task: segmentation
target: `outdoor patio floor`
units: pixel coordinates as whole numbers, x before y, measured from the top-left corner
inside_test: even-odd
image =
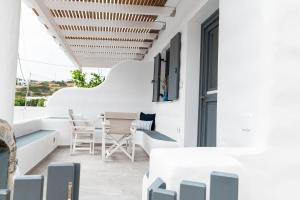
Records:
[[[52,162],[80,162],[81,164],[80,200],[141,200],[142,184],[142,179],[148,168],[148,156],[141,148],[137,148],[136,153],[136,162],[132,163],[122,152],[118,152],[108,161],[102,162],[100,152],[95,153],[95,155],[90,155],[87,153],[78,153],[71,156],[69,153],[69,149],[60,147],[51,154],[28,174],[41,174],[45,176],[45,187],[46,185],[47,166]]]

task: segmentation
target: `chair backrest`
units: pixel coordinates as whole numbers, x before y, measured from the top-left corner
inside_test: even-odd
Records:
[[[126,134],[130,133],[130,130],[132,122],[138,118],[138,114],[136,113],[130,113],[112,112],[105,112],[104,115],[104,119],[106,124],[109,124],[109,133],[116,134]]]
[[[68,112],[70,123],[72,127],[75,127],[75,122],[73,121],[74,119],[73,114],[74,116],[74,113],[72,109],[69,109]]]

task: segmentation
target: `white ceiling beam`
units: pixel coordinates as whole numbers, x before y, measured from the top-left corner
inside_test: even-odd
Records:
[[[105,52],[122,53],[131,53],[142,54],[146,54],[148,50],[147,49],[129,48],[121,48],[103,47],[82,47],[72,46],[70,47],[72,51],[78,51],[95,52]]]
[[[94,65],[96,66],[100,64],[105,65],[115,64],[119,63],[133,60],[134,59],[111,58],[103,58],[99,57],[97,58],[81,57],[79,56],[77,57],[79,61],[83,67],[89,65]]]
[[[63,25],[86,26],[105,27],[127,28],[146,29],[148,29],[161,30],[165,28],[165,23],[161,22],[143,22],[139,21],[119,20],[115,20],[117,21],[111,20],[95,19],[91,19],[71,18],[54,18],[55,22],[59,25]]]
[[[132,60],[133,59],[125,58],[108,58],[104,57],[106,58],[100,57],[94,58],[82,56],[77,56],[78,60],[83,63],[91,63],[91,62],[95,63],[99,62],[100,63],[108,63],[124,61]]]
[[[66,10],[86,11],[101,12],[120,13],[129,14],[150,15],[161,16],[166,17],[173,16],[175,9],[174,7],[170,7],[148,6],[136,5],[114,4],[106,3],[84,2],[78,2],[80,1],[73,2],[65,1],[59,0],[61,1],[46,0],[45,2],[49,9]]]
[[[153,40],[157,38],[158,36],[158,34],[152,33],[139,33],[121,32],[107,32],[89,31],[79,31],[65,30],[61,30],[61,31],[65,36],[82,37],[97,37],[110,38],[129,39],[138,39],[145,40],[145,39],[149,40]]]
[[[167,0],[166,4],[164,5],[167,7],[175,7],[179,5],[179,3],[185,3],[185,1],[179,0]]]
[[[119,63],[124,62],[123,60],[111,61],[104,60],[106,61],[100,60],[93,60],[89,59],[91,60],[84,59],[86,60],[81,60],[80,63],[82,67],[86,67],[101,68],[110,68]]]
[[[127,47],[137,47],[146,48],[150,48],[152,44],[151,42],[145,42],[127,41],[120,41],[102,40],[84,40],[70,39],[66,39],[67,43],[70,45],[81,45],[98,46],[110,46]]]
[[[111,60],[100,58],[86,58],[82,57],[84,58],[79,58],[81,63],[82,68],[83,67],[87,67],[104,68],[110,68],[118,64],[130,61],[132,61],[133,60],[123,59],[109,59]]]
[[[144,56],[143,55],[127,54],[117,54],[99,53],[89,53],[77,52],[73,52],[75,55],[82,58],[82,57],[89,58],[95,58],[110,59],[122,59],[131,60],[131,59],[135,60],[139,60],[143,59]]]
[[[84,68],[111,68],[120,62],[116,62],[114,63],[83,63],[80,65]]]

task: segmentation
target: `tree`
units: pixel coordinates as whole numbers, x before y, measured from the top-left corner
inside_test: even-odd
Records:
[[[95,87],[99,85],[104,82],[105,78],[105,77],[100,74],[92,73],[91,74],[92,77],[88,84],[89,89],[90,88]]]
[[[72,79],[74,83],[77,87],[86,87],[86,74],[84,73],[80,70],[73,70],[75,71],[71,71],[72,77]]]
[[[103,75],[94,73],[91,73],[92,78],[91,76],[90,82],[86,80],[86,76],[87,74],[82,72],[81,70],[73,70],[75,71],[71,71],[72,75],[72,79],[74,83],[77,87],[88,88],[92,88],[97,86],[104,82],[105,78]]]

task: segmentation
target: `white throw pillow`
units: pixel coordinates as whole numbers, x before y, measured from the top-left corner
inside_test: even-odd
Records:
[[[133,126],[137,127],[136,128],[136,129],[143,130],[147,130],[151,131],[151,128],[153,121],[148,121],[136,120],[133,122]]]

